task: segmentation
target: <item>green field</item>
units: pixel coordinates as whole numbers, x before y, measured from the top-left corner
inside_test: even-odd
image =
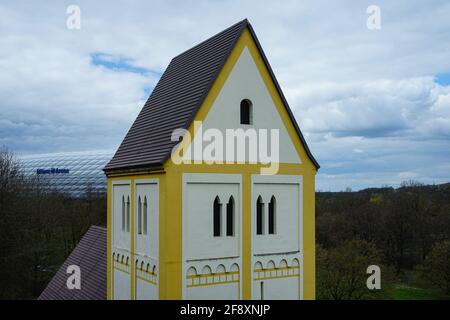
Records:
[[[387,299],[402,300],[449,300],[450,296],[428,290],[410,286],[404,285],[395,285],[388,293]]]

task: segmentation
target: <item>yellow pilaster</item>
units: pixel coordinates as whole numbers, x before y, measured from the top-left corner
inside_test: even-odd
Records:
[[[131,263],[130,269],[131,275],[131,285],[130,287],[131,291],[130,295],[132,301],[135,299],[136,286],[136,282],[135,275],[136,277],[135,266],[135,224],[134,219],[135,217],[134,212],[135,195],[134,197],[135,191],[135,183],[134,179],[130,179],[130,190],[131,195],[130,204],[130,224],[131,222],[130,231],[130,255],[131,259],[130,263]]]
[[[182,299],[182,205],[182,176],[175,166],[172,170],[168,170],[166,177],[166,182],[164,188],[165,199],[164,200],[165,210],[160,216],[160,284],[159,291],[160,299]]]
[[[304,244],[303,263],[303,277],[304,299],[309,300],[315,300],[315,224],[315,186],[314,173],[304,175],[303,198],[303,207],[304,211],[303,224]]]
[[[251,287],[252,283],[251,270],[251,239],[252,237],[251,228],[251,174],[250,173],[246,173],[242,175],[242,202],[243,200],[242,207],[242,280],[243,286],[242,291],[242,298],[247,300],[251,298]]]
[[[112,291],[112,234],[112,211],[111,213],[112,207],[111,202],[112,188],[112,184],[110,178],[107,181],[107,299],[110,300],[113,298]]]

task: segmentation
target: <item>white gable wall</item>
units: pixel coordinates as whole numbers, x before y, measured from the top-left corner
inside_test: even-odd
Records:
[[[268,91],[253,59],[247,47],[245,47],[207,115],[202,125],[203,132],[212,128],[220,130],[225,138],[225,129],[235,129],[242,128],[244,131],[250,128],[261,129],[279,129],[279,139],[280,143],[279,152],[279,162],[284,163],[302,163],[273,101]],[[244,99],[249,99],[252,103],[252,125],[240,125],[240,102]],[[188,160],[201,160],[192,150],[192,143],[188,149],[183,159]],[[198,144],[201,138],[197,133],[194,139]],[[209,143],[204,141],[203,148]]]

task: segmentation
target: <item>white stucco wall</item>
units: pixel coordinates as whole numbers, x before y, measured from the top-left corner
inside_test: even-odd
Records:
[[[241,176],[229,174],[183,174],[183,180],[183,271],[183,298],[188,299],[239,299],[241,295],[241,231]],[[222,203],[222,235],[214,238],[213,229],[213,202],[218,195]],[[232,195],[234,202],[234,236],[226,236],[226,204]],[[195,270],[194,274],[187,270]]]
[[[112,226],[113,230],[112,237],[112,250],[114,258],[119,261],[113,261],[113,268],[112,272],[113,276],[113,285],[114,299],[121,300],[125,300],[130,299],[130,281],[131,283],[130,271],[131,259],[130,261],[131,252],[130,254],[131,233],[126,231],[122,230],[122,197],[124,198],[126,203],[128,198],[130,198],[130,224],[131,222],[131,202],[130,185],[129,181],[116,181],[112,187],[113,192],[112,199],[112,211],[113,215],[112,220]],[[125,209],[125,219],[126,217],[126,207]]]
[[[159,183],[158,179],[140,179],[135,181],[135,216],[134,220],[135,224],[135,261],[137,265],[135,270],[136,274],[136,300],[151,300],[158,299],[158,281],[159,259]],[[141,202],[142,226],[142,233],[138,234],[138,221],[139,207],[138,202],[140,198]],[[144,206],[145,198],[147,201],[147,234],[144,233]]]
[[[302,177],[297,175],[282,175],[268,176],[252,175],[252,268],[253,272],[252,299],[302,299],[303,281],[301,274],[301,267],[303,247],[303,231],[302,227],[303,213],[302,196],[303,190]],[[261,236],[256,234],[256,203],[259,196],[263,199],[264,207],[264,232]],[[268,234],[268,203],[273,195],[276,200],[275,210],[276,214],[276,234]],[[260,296],[263,290],[263,297]],[[257,272],[261,267],[261,271]]]
[[[130,276],[129,274],[119,270],[114,270],[114,300],[129,300],[130,298]]]

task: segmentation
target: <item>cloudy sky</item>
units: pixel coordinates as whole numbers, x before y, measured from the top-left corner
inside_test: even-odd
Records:
[[[450,182],[450,1],[444,1],[241,1],[153,1],[2,1],[0,5],[0,143],[20,155],[51,152],[107,149],[115,150],[172,57],[240,20],[247,17],[253,26],[313,153],[321,165],[317,180],[317,190],[342,190],[349,186],[354,190],[385,185],[398,186],[401,181],[412,179],[426,183]],[[68,29],[66,9],[74,3],[81,9],[81,29]],[[366,10],[369,5],[377,5],[381,11],[381,29],[369,30],[366,24],[369,15]]]

